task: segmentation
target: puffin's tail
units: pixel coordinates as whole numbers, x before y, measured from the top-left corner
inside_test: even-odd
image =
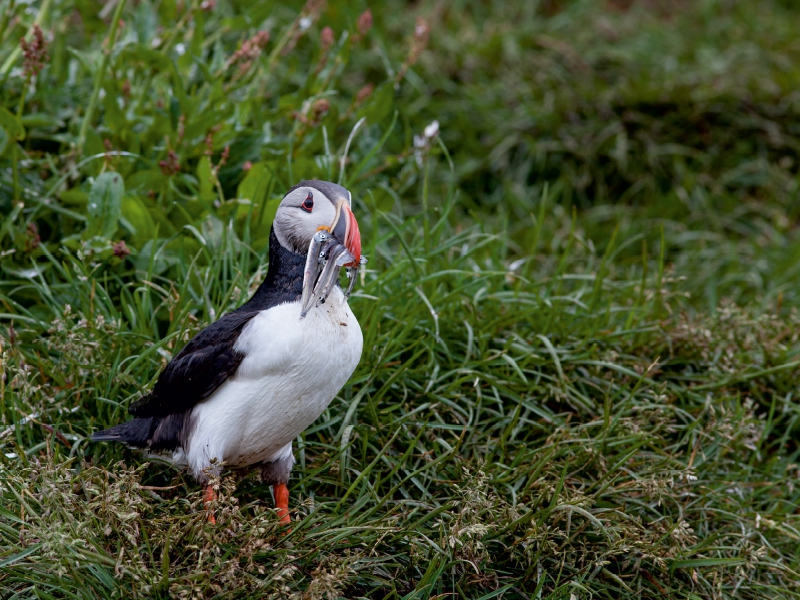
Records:
[[[124,443],[135,448],[143,448],[147,447],[157,423],[157,419],[153,417],[146,417],[144,418],[135,418],[131,420],[91,435],[91,441],[112,441]]]

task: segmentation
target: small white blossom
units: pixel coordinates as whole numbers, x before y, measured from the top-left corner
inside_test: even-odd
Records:
[[[184,44],[182,43],[177,43],[175,47],[175,52],[179,55],[177,56],[182,56],[186,53],[186,48]]]
[[[439,124],[437,120],[435,120],[425,127],[424,134],[426,138],[431,139],[436,136],[439,132]]]
[[[429,149],[431,140],[439,134],[439,122],[435,120],[423,129],[423,135],[414,135],[413,139],[414,155],[415,161],[420,168],[422,164],[423,151]]]

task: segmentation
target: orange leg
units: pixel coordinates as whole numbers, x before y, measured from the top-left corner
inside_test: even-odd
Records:
[[[216,524],[215,516],[212,509],[208,508],[211,503],[217,500],[217,495],[212,485],[205,485],[203,492],[203,501],[208,509],[208,514],[207,521],[212,524]]]
[[[291,522],[288,505],[289,499],[289,492],[286,484],[275,484],[273,487],[277,512],[280,518],[280,521],[287,524]]]

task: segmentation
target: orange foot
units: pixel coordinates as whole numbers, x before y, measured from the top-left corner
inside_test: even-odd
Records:
[[[289,492],[286,484],[275,484],[273,487],[277,512],[281,522],[287,524],[291,522],[288,505],[289,499]]]
[[[212,485],[205,485],[203,492],[203,501],[207,508],[208,512],[207,521],[211,524],[216,524],[216,519],[212,508],[208,508],[211,503],[217,500],[217,495]]]

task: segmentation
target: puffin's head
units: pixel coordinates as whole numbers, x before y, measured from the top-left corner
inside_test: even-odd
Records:
[[[358,224],[351,210],[351,193],[342,186],[329,182],[317,180],[309,180],[301,182],[289,190],[278,207],[274,221],[274,230],[279,243],[288,250],[305,256],[315,234],[321,230],[329,231],[334,238],[346,248],[354,258],[354,263],[345,266],[358,266],[361,258],[361,240]]]

